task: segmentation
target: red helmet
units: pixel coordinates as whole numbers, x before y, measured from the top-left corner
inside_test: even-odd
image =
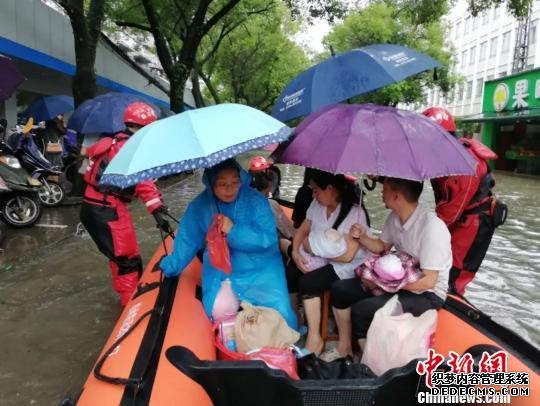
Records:
[[[140,126],[144,126],[149,124],[157,120],[157,116],[153,108],[147,104],[142,102],[134,102],[129,104],[124,111],[124,123],[129,124],[135,124]]]
[[[456,126],[454,118],[450,112],[446,109],[442,107],[431,107],[426,109],[422,114],[433,120],[449,132],[456,132]]]
[[[249,169],[251,171],[261,171],[266,169],[270,167],[271,166],[265,158],[261,156],[254,156],[252,159],[251,157]]]

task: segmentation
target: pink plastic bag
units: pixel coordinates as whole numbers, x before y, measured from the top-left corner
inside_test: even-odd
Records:
[[[226,279],[221,282],[221,286],[216,296],[213,307],[212,312],[212,318],[214,322],[220,322],[235,316],[238,312],[240,302],[233,290],[231,282],[229,279]]]
[[[285,372],[293,379],[298,380],[300,379],[297,373],[297,365],[296,358],[291,349],[281,349],[268,347],[265,347],[252,351],[246,354],[248,360],[259,360],[263,361],[271,368],[283,370]]]
[[[291,349],[284,349],[265,347],[257,349],[245,354],[229,349],[224,342],[228,339],[224,335],[223,326],[229,322],[227,321],[219,323],[215,323],[213,328],[215,336],[215,343],[217,350],[217,358],[220,360],[229,360],[233,361],[246,360],[260,360],[266,363],[270,367],[276,369],[280,369],[287,373],[293,379],[298,380],[300,379],[297,373],[297,363],[295,355]]]
[[[223,215],[218,213],[214,218],[207,233],[206,238],[209,257],[211,263],[214,267],[223,271],[228,275],[231,273],[230,253],[229,250],[225,235],[221,231]]]

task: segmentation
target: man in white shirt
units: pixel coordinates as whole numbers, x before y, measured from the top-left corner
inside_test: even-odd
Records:
[[[380,238],[372,238],[363,225],[356,224],[352,227],[350,235],[371,252],[378,254],[388,251],[393,247],[418,259],[424,276],[417,281],[406,285],[397,293],[404,310],[417,316],[429,309],[439,309],[443,305],[447,292],[449,273],[452,263],[450,235],[446,226],[434,213],[418,203],[418,199],[422,191],[423,184],[419,182],[394,178],[386,178],[383,185],[382,197],[386,207],[392,210],[384,225]],[[333,306],[343,310],[350,307],[353,332],[362,345],[375,312],[394,294],[388,293],[376,297],[363,290],[356,279],[337,281],[332,288],[332,298]]]

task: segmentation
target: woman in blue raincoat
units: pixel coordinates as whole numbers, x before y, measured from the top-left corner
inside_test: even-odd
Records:
[[[204,171],[203,179],[206,189],[190,203],[181,219],[175,240],[173,252],[162,260],[160,264],[166,277],[178,276],[193,259],[198,251],[205,246],[205,237],[215,215],[219,213],[225,216],[222,225],[222,231],[227,234],[227,242],[229,246],[232,271],[229,276],[212,265],[208,255],[208,249],[204,249],[202,278],[203,304],[206,312],[210,317],[222,281],[228,277],[231,281],[233,290],[240,300],[244,300],[255,305],[270,307],[278,311],[292,328],[296,328],[297,322],[289,300],[284,268],[279,250],[275,219],[267,199],[255,190],[249,187],[250,178],[247,172],[232,158]]]

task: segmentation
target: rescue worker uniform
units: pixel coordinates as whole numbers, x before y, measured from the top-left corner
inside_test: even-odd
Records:
[[[435,194],[436,210],[438,217],[442,219],[448,227],[451,234],[451,241],[453,257],[453,264],[450,272],[449,285],[450,291],[463,295],[467,284],[473,279],[485,256],[492,238],[497,222],[493,215],[496,202],[491,190],[496,185],[486,160],[498,158],[496,154],[478,141],[471,139],[460,139],[461,142],[477,163],[476,168],[476,174],[472,176],[452,176],[433,179],[431,183]]]
[[[139,251],[135,229],[127,205],[136,195],[144,202],[148,212],[154,215],[159,228],[170,234],[172,234],[168,223],[164,218],[165,208],[160,194],[153,180],[143,181],[130,188],[119,191],[107,191],[99,186],[99,182],[106,167],[137,128],[141,128],[157,119],[156,113],[151,106],[141,102],[134,102],[127,106],[124,113],[125,132],[119,132],[112,137],[105,137],[88,148],[86,154],[89,159],[89,164],[85,172],[84,178],[87,184],[84,194],[80,217],[82,223],[96,244],[98,248],[109,260],[109,266],[112,274],[114,290],[120,295],[122,305],[126,304],[135,290],[143,269],[141,257]]]
[[[100,191],[98,184],[102,174],[108,164],[129,138],[129,134],[119,133],[113,138],[105,137],[87,149],[87,153],[90,162],[84,177],[87,184],[80,213],[81,221],[101,252],[108,258],[113,280],[113,288],[120,295],[122,304],[126,304],[135,289],[143,269],[134,226],[127,204],[136,196],[144,202],[148,212],[152,214],[158,209],[162,208],[163,204],[160,193],[152,180],[143,181],[131,188],[123,190],[121,194],[114,194]]]

